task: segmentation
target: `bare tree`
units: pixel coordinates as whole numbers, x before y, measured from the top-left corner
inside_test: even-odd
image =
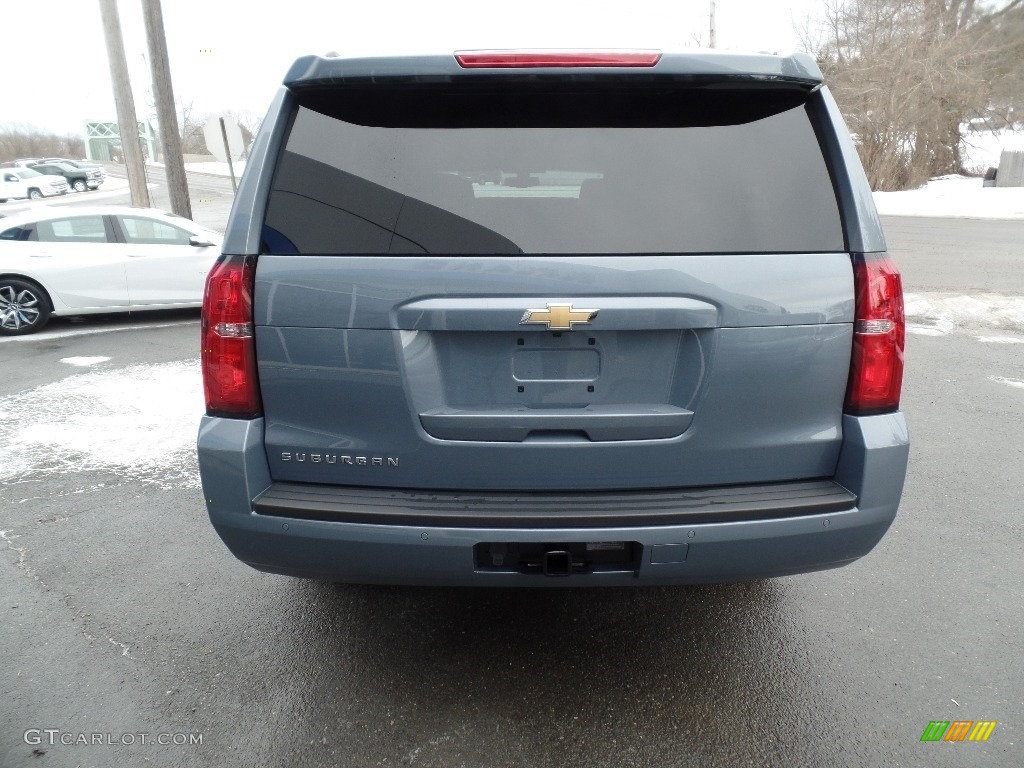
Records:
[[[41,157],[56,156],[76,159],[84,157],[84,141],[82,137],[71,134],[61,135],[44,131],[23,123],[9,123],[0,125],[0,161],[7,161],[25,157]]]
[[[240,126],[244,136],[247,132],[250,138],[255,136],[258,132],[263,120],[263,117],[249,110],[228,110],[227,114],[235,120]]]
[[[205,122],[205,116],[197,116],[194,111],[193,102],[180,102],[181,120],[180,127],[182,143],[182,152],[186,154],[207,154],[203,129]]]
[[[234,120],[239,125],[242,134],[244,151],[243,152],[243,158],[247,158],[249,149],[262,123],[263,118],[249,110],[229,110],[225,113]]]
[[[1019,84],[1024,36],[1014,33],[1024,0],[1012,0],[997,11],[980,9],[974,0],[830,0],[824,34],[817,57],[858,143],[865,169],[874,189],[889,190],[918,186],[932,176],[962,172],[963,126],[970,118],[987,113],[1000,91],[1012,92]]]
[[[204,134],[204,127],[209,120],[219,115],[211,112],[196,114],[192,101],[179,103],[178,107],[181,117],[181,131],[183,152],[187,154],[209,154]],[[239,124],[243,139],[243,144],[247,149],[259,129],[263,118],[248,110],[228,110],[221,114],[229,117]]]

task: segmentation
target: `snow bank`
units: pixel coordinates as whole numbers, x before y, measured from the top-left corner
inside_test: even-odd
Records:
[[[1024,187],[1008,188],[983,187],[982,179],[957,176],[951,176],[933,180],[920,189],[898,192],[874,192],[874,199],[879,213],[883,215],[1006,219],[1024,219]]]
[[[1016,129],[1005,129],[997,131],[984,130],[980,131],[969,131],[965,133],[965,145],[963,155],[963,165],[969,171],[983,174],[987,168],[998,167],[1000,157],[1002,150],[1024,150],[1024,125]]]

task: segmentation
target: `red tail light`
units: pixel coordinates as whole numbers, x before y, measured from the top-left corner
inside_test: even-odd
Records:
[[[654,67],[660,59],[662,52],[650,50],[615,50],[605,51],[583,50],[551,51],[524,50],[520,51],[464,51],[456,52],[455,57],[462,68],[526,68],[549,67]]]
[[[851,372],[847,391],[845,411],[860,415],[893,411],[899,408],[904,365],[905,325],[902,285],[899,271],[887,254],[864,254],[853,261],[856,303]]]
[[[202,319],[202,370],[207,411],[208,415],[241,418],[252,418],[260,415],[262,410],[256,373],[256,359],[253,330],[252,298],[256,263],[252,257],[225,256],[214,265],[207,278],[204,295]]]

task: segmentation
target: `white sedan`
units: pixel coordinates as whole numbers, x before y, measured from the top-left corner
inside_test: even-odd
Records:
[[[42,328],[53,314],[60,316],[191,307],[201,307],[206,275],[220,253],[221,235],[187,219],[153,209],[114,206],[65,208],[19,213],[0,220],[0,335],[29,334]]]

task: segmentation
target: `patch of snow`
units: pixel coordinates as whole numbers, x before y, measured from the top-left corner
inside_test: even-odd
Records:
[[[230,169],[226,162],[197,162],[185,164],[186,170],[223,176],[227,177],[230,176]],[[232,163],[233,168],[236,178],[240,178],[246,164],[246,160],[243,160]]]
[[[1024,338],[1000,336],[980,336],[976,339],[982,343],[1001,344],[1024,344]]]
[[[874,192],[875,205],[880,215],[976,218],[1024,219],[1024,187],[987,188],[982,186],[982,179],[959,176],[950,176],[933,180],[920,189],[897,192]]]
[[[73,357],[63,358],[58,361],[60,362],[79,367],[88,367],[109,361],[110,357],[97,356],[95,357]]]
[[[988,167],[998,167],[1002,150],[1024,150],[1024,127],[1015,129],[1009,128],[994,131],[990,130],[969,131],[964,134],[965,138],[963,156],[963,165],[967,170],[983,174]]]
[[[904,297],[907,331],[920,335],[938,336],[948,334],[958,327],[971,326],[980,326],[1024,332],[1024,297],[989,294],[970,296],[935,292],[926,294],[907,293]]]
[[[988,376],[989,380],[999,383],[1005,384],[1017,388],[1024,389],[1024,381],[1017,379],[995,376]]]
[[[67,473],[94,470],[116,471],[123,476],[168,487],[200,487],[194,452],[199,420],[205,408],[198,360],[86,372],[0,399],[0,480],[40,473]]]

